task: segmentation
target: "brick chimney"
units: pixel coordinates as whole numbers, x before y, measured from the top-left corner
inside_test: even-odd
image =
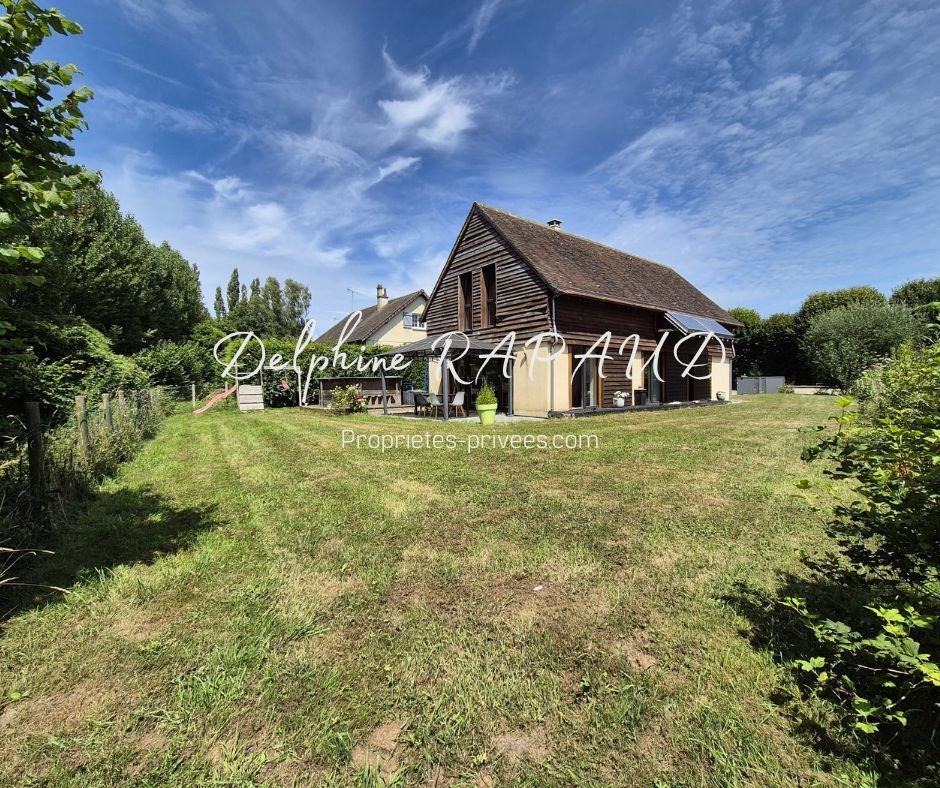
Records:
[[[388,296],[385,288],[382,284],[378,284],[376,288],[376,293],[377,311],[380,311],[386,307],[388,302]]]

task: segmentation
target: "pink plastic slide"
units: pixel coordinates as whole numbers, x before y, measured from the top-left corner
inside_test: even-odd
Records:
[[[194,415],[200,414],[206,411],[218,402],[232,394],[237,389],[237,385],[234,385],[230,388],[219,392],[209,399],[207,403],[201,407],[193,411]]]

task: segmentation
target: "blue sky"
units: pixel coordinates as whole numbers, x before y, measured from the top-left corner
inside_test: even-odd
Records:
[[[349,309],[351,287],[358,307],[371,304],[379,280],[394,294],[432,285],[474,199],[538,220],[560,217],[566,229],[671,265],[724,306],[751,305],[763,313],[793,309],[813,290],[868,283],[887,291],[908,278],[940,275],[940,7],[934,2],[723,2],[705,3],[480,1],[466,3],[143,0],[60,0],[59,7],[86,28],[83,36],[56,41],[46,55],[78,64],[97,96],[86,112],[91,127],[76,143],[80,161],[103,172],[105,182],[155,242],[166,239],[200,267],[207,304],[236,264],[243,279],[291,276],[311,286],[314,316],[324,326]]]

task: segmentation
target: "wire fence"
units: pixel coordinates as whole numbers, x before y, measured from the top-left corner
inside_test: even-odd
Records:
[[[172,392],[156,388],[138,391],[104,394],[100,400],[89,402],[85,396],[76,396],[74,414],[66,423],[52,428],[40,412],[38,402],[24,403],[24,418],[10,420],[4,444],[0,449],[0,547],[18,547],[37,530],[56,525],[66,517],[69,504],[85,497],[123,462],[131,458],[143,441],[152,436],[167,413]]]

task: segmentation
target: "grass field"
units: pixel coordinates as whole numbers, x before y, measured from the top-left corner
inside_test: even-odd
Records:
[[[858,785],[862,776],[850,760],[820,746],[818,732],[828,725],[823,709],[800,699],[787,668],[757,644],[761,592],[773,592],[783,573],[801,571],[800,552],[825,546],[821,524],[794,492],[792,480],[816,473],[798,460],[801,446],[817,437],[796,432],[799,426],[821,423],[834,409],[830,397],[755,396],[733,406],[496,426],[496,433],[594,433],[600,448],[580,451],[343,450],[340,429],[418,434],[428,425],[376,417],[338,418],[298,409],[177,415],[61,537],[54,557],[34,560],[44,582],[68,586],[70,594],[44,592],[8,620],[0,637],[0,783],[78,784],[399,784]],[[430,429],[459,436],[481,431],[480,425],[436,424]]]

